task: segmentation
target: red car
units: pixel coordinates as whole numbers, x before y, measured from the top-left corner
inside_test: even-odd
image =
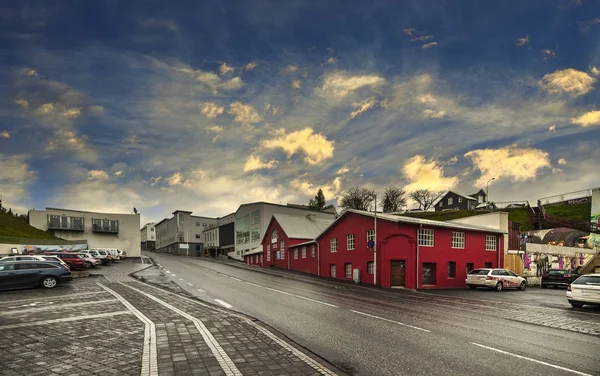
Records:
[[[46,255],[52,255],[56,256],[68,264],[70,269],[74,269],[79,268],[83,269],[87,268],[86,262],[79,255],[75,253],[63,252],[47,252]]]

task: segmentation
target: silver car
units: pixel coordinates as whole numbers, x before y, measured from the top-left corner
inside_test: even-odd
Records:
[[[586,305],[600,305],[600,273],[593,274],[588,274],[581,276],[569,285],[567,289],[566,296],[570,304],[575,308],[580,308]]]

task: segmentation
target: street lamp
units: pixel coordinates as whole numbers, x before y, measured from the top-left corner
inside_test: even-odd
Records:
[[[488,203],[490,202],[489,197],[489,183],[497,178],[494,177],[489,180],[488,181],[486,185],[486,196]]]

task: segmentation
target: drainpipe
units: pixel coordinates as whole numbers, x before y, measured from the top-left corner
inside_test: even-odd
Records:
[[[288,271],[290,268],[291,259],[290,261],[291,254],[286,254],[286,255],[288,262],[287,261]],[[288,252],[284,250],[283,250],[283,252]],[[289,250],[289,245],[288,248]]]
[[[420,226],[417,230],[416,239],[416,258],[415,277],[415,283],[416,281],[415,289],[418,289],[419,281],[418,269],[419,261],[419,239],[418,237],[419,233],[419,229],[422,228],[423,227],[421,223]]]
[[[321,276],[320,259],[320,244],[317,240],[316,244],[317,248],[318,270],[318,276]]]
[[[499,236],[497,236],[497,251],[498,255],[497,268],[499,268],[501,267],[500,264],[501,253],[500,240],[501,237]]]

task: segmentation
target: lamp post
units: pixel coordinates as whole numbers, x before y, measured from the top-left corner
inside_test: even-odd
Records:
[[[488,181],[486,185],[486,196],[488,204],[490,202],[489,197],[489,183],[497,178],[494,177],[489,180]]]

